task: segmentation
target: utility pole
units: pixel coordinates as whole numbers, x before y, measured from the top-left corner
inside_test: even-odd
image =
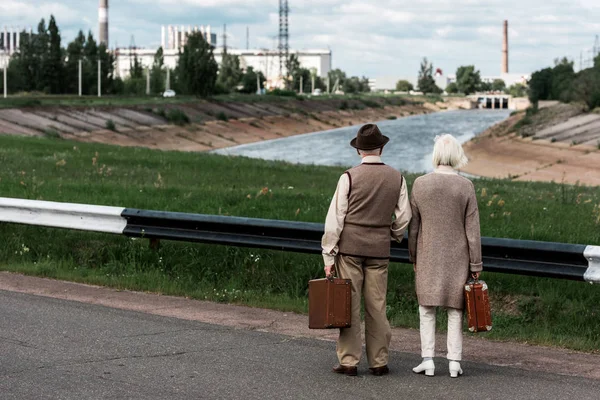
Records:
[[[311,75],[311,94],[314,93],[315,89],[315,79],[314,75]]]
[[[303,76],[300,76],[300,82],[299,93],[302,94],[303,94]]]
[[[328,74],[327,79],[327,93],[330,94],[330,78]]]
[[[101,97],[101,60],[98,60],[98,97]]]
[[[167,66],[166,75],[166,90],[170,90],[170,70]]]
[[[6,100],[7,96],[7,66],[5,63],[3,70],[3,96]]]
[[[223,53],[226,53],[227,51],[227,35],[226,31],[227,27],[225,23],[223,29]]]
[[[260,74],[258,73],[256,74],[257,78],[257,90],[256,94],[262,94],[261,86],[260,81]]]
[[[150,95],[150,69],[148,68],[146,68],[146,95]]]
[[[78,62],[79,68],[79,75],[78,86],[79,90],[78,93],[80,98],[82,95],[82,60],[79,60],[79,64]]]

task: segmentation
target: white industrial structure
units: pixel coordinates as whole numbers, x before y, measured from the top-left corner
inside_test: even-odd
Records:
[[[188,34],[200,31],[206,40],[210,37],[210,42],[214,49],[216,63],[221,64],[223,56],[223,48],[217,48],[217,35],[211,32],[211,26],[190,27],[170,25],[161,27],[161,43],[163,47],[164,66],[172,70],[176,67],[180,51],[187,41]],[[240,60],[240,66],[244,70],[251,66],[255,71],[261,71],[267,79],[267,86],[276,86],[280,79],[279,70],[279,51],[264,49],[238,49],[228,48],[226,53],[238,56]],[[144,69],[152,67],[157,49],[125,48],[120,48],[115,51],[116,59],[116,74],[123,78],[128,76],[135,57],[136,57]],[[289,54],[297,55],[300,65],[304,68],[315,71],[317,76],[326,77],[331,69],[332,61],[332,52],[328,49],[317,49],[315,50],[289,50]]]
[[[200,32],[207,42],[208,42],[215,48],[217,44],[217,35],[211,32],[211,26],[197,26],[192,27],[191,25],[185,26],[168,25],[168,26],[161,26],[161,45],[164,50],[177,50],[183,48],[187,42],[188,36],[194,33]]]
[[[0,33],[0,53],[5,53],[11,55],[18,51],[20,47],[20,41],[22,29],[18,27],[10,27],[4,26],[3,30]]]

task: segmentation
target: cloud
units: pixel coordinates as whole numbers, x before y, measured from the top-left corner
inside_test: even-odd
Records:
[[[396,75],[411,78],[416,75],[421,58],[426,56],[445,71],[452,74],[459,65],[474,64],[485,75],[499,74],[501,54],[502,20],[509,19],[510,71],[526,73],[550,65],[556,57],[578,58],[581,51],[592,47],[595,35],[600,33],[600,1],[596,0],[304,0],[290,0],[290,44],[293,49],[332,48],[334,68],[342,68],[350,74],[371,76]],[[160,43],[160,25],[211,25],[216,33],[221,34],[223,24],[227,24],[228,44],[235,47],[246,47],[246,27],[250,29],[251,47],[271,48],[277,45],[279,0],[129,0],[110,2],[111,44],[128,45],[133,34],[137,45],[153,47]],[[40,18],[55,14],[66,41],[71,40],[79,29],[97,31],[97,1],[63,0],[42,1],[30,0],[0,0],[0,14],[7,23],[36,25]]]

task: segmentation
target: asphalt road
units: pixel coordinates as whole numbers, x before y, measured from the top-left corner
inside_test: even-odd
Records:
[[[366,365],[361,365],[359,378],[352,378],[334,374],[329,371],[336,361],[334,343],[312,339],[300,339],[268,333],[237,329],[74,302],[11,292],[0,291],[0,399],[342,399],[346,398],[379,399],[600,399],[600,381],[464,362],[465,375],[458,379],[451,379],[447,374],[447,363],[442,359],[436,359],[436,377],[430,378],[413,374],[410,369],[420,361],[416,354],[392,353],[390,362],[391,374],[382,378],[368,375]]]

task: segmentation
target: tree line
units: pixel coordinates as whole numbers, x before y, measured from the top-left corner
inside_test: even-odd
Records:
[[[527,86],[518,83],[506,88],[505,82],[501,79],[496,79],[492,82],[486,82],[481,79],[480,71],[476,69],[474,65],[459,66],[456,72],[456,82],[449,83],[445,89],[448,94],[454,94],[461,93],[467,95],[478,92],[498,91],[507,93],[517,97],[525,96],[527,92]],[[440,94],[444,91],[436,83],[433,70],[433,64],[424,58],[421,63],[418,75],[418,80],[417,89],[425,94]],[[406,80],[399,80],[396,85],[396,91],[407,92],[414,90],[413,84]]]
[[[61,34],[53,15],[47,25],[42,18],[35,33],[22,32],[20,49],[10,59],[7,74],[9,92],[40,92],[46,94],[77,94],[79,89],[79,63],[81,62],[82,95],[95,95],[98,91],[98,61],[101,61],[100,81],[103,94],[120,95],[143,95],[147,93],[148,74],[150,78],[150,93],[155,95],[163,92],[167,86],[179,93],[206,97],[211,95],[235,92],[255,93],[264,86],[266,79],[262,72],[255,71],[251,66],[242,69],[239,56],[223,52],[220,68],[215,60],[212,47],[199,32],[191,34],[181,51],[175,69],[167,71],[162,47],[157,50],[152,64],[148,69],[144,68],[136,55],[131,58],[130,75],[124,78],[117,76],[115,69],[115,55],[103,44],[98,44],[90,31],[86,36],[81,30],[73,41],[63,48]],[[304,93],[311,93],[313,78],[315,89],[327,90],[327,81],[317,75],[315,69],[310,70],[302,67],[296,55],[291,55],[286,65],[288,74],[285,84],[288,91],[300,91],[300,82]],[[337,69],[329,72],[330,90],[337,81],[339,89],[347,93],[370,92],[367,77],[349,77],[342,71]]]
[[[114,58],[105,45],[96,42],[91,32],[86,37],[81,30],[77,36],[65,49],[61,44],[61,35],[55,19],[52,15],[47,25],[43,18],[38,25],[35,33],[22,32],[20,40],[20,49],[11,57],[7,70],[8,89],[11,93],[18,92],[40,92],[51,94],[77,93],[79,82],[79,62],[82,62],[82,85],[83,93],[90,94],[97,92],[98,78],[98,60],[101,60],[101,83],[105,93],[110,93],[115,90],[114,81]]]
[[[565,57],[561,59],[556,59],[553,66],[534,72],[529,83],[529,96],[531,103],[535,105],[541,100],[558,100],[564,102],[573,102],[584,103],[591,110],[600,106],[600,54],[594,60],[593,66],[575,73],[574,68],[574,62],[569,60]]]

